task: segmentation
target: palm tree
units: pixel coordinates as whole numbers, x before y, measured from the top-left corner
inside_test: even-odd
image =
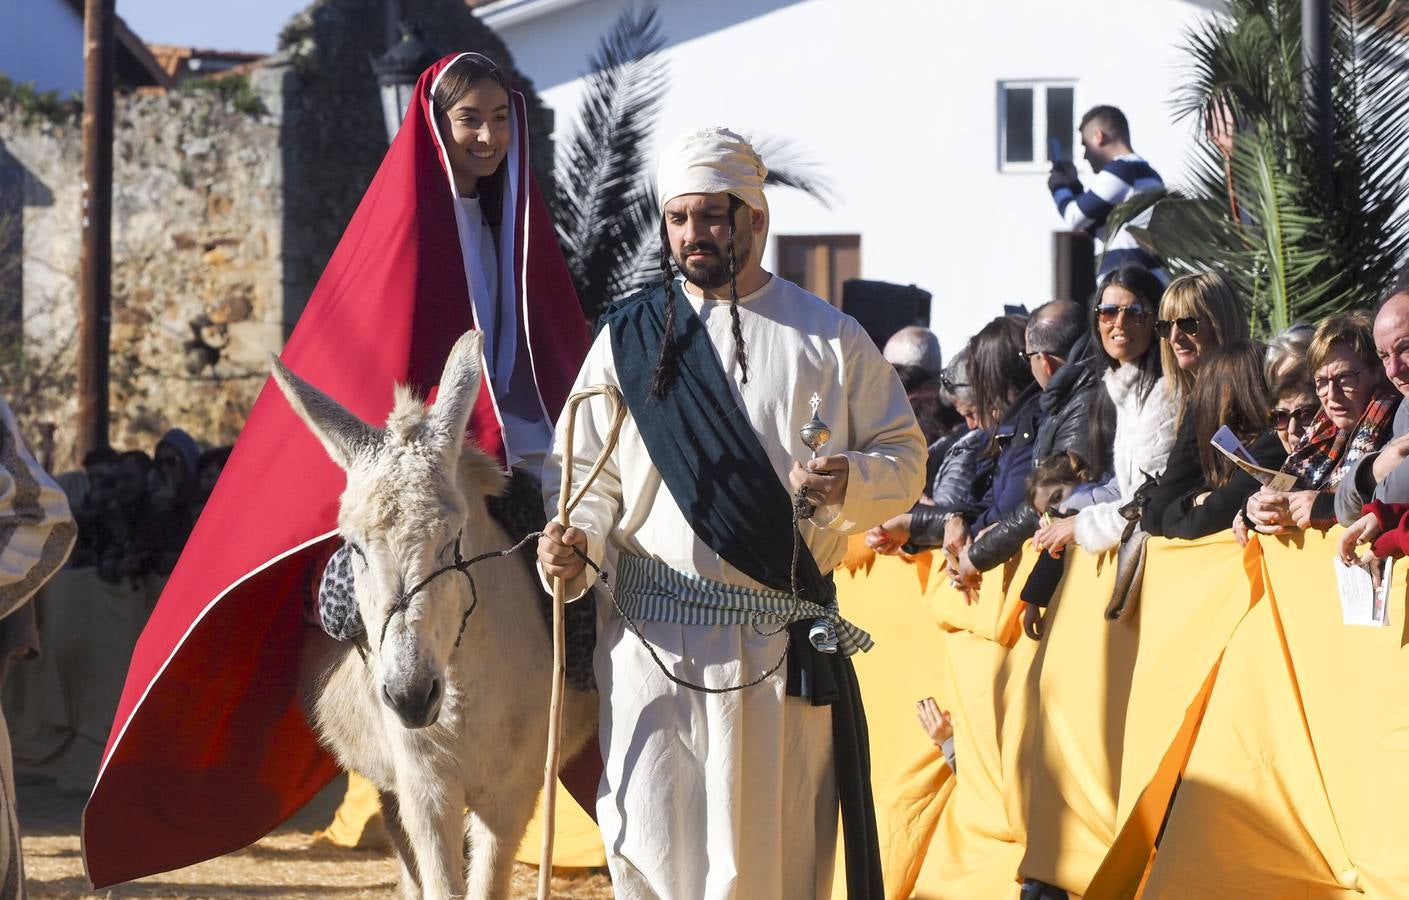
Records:
[[[1250,302],[1256,333],[1276,333],[1296,320],[1314,320],[1336,311],[1367,305],[1389,283],[1409,246],[1409,64],[1409,4],[1392,0],[1336,0],[1332,5],[1330,117],[1333,141],[1330,160],[1323,158],[1306,94],[1302,53],[1301,0],[1229,0],[1226,12],[1187,35],[1191,78],[1176,102],[1176,116],[1196,121],[1205,136],[1231,136],[1231,152],[1225,155],[1211,139],[1199,147],[1189,192],[1141,197],[1117,212],[1127,222],[1144,209],[1150,213],[1143,227],[1130,226],[1137,239],[1176,272],[1216,269],[1228,276]]]
[[[623,11],[591,56],[577,123],[559,148],[555,177],[558,187],[554,213],[558,236],[586,316],[593,321],[607,303],[644,285],[659,274],[658,213],[646,150],[669,81],[666,66],[658,54],[665,44],[654,5]],[[771,170],[766,182],[804,190],[827,206],[832,190],[798,150],[778,139],[762,139],[754,145]]]

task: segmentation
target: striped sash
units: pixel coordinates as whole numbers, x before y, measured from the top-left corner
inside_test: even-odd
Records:
[[[614,588],[621,611],[632,619],[704,626],[773,623],[780,626],[802,620],[823,620],[831,625],[837,640],[837,649],[845,656],[872,649],[874,642],[869,634],[840,616],[834,598],[826,606],[795,597],[788,593],[765,588],[732,585],[680,571],[658,560],[624,553],[619,556]]]

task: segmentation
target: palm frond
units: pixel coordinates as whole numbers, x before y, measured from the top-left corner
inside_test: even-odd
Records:
[[[557,180],[561,188],[555,216],[559,239],[586,315],[593,319],[605,303],[624,292],[623,273],[630,273],[638,249],[649,232],[655,214],[641,174],[647,169],[645,150],[667,86],[667,69],[658,54],[664,44],[655,7],[628,8],[620,15],[589,61],[590,72],[585,81],[578,123],[561,146],[557,161]]]
[[[1249,301],[1259,331],[1282,328],[1292,320],[1317,317],[1365,303],[1388,282],[1409,247],[1409,109],[1403,98],[1409,90],[1405,35],[1409,33],[1409,4],[1395,0],[1347,0],[1332,5],[1332,158],[1324,160],[1306,104],[1302,56],[1300,0],[1228,0],[1223,12],[1186,34],[1187,86],[1176,98],[1176,113],[1205,129],[1211,115],[1231,114],[1235,130],[1233,159],[1228,164],[1212,147],[1204,147],[1193,161],[1187,197],[1157,200],[1147,223],[1126,227],[1174,270],[1213,268],[1225,273]]]
[[[765,184],[786,186],[803,192],[817,200],[824,208],[831,209],[836,195],[831,183],[804,151],[786,139],[772,136],[754,139],[753,147],[768,168]]]

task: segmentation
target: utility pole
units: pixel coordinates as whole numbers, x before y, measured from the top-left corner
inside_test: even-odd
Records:
[[[89,451],[109,445],[109,343],[111,312],[111,235],[114,85],[114,32],[115,0],[85,0],[84,23],[84,68],[85,90],[82,123],[84,170],[81,217],[82,235],[80,266],[79,350],[78,369],[78,435],[75,464]]]
[[[1333,148],[1333,114],[1331,104],[1331,68],[1330,57],[1331,23],[1330,0],[1301,0],[1302,23],[1304,91],[1308,108],[1308,118],[1312,126],[1318,156],[1322,190],[1331,191],[1331,164]]]

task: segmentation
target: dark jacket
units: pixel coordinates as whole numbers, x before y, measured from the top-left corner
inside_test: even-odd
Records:
[[[1148,494],[1148,500],[1141,519],[1141,528],[1150,536],[1164,536],[1163,517],[1167,509],[1193,490],[1204,489],[1204,476],[1200,462],[1191,401],[1186,402],[1178,431],[1163,473],[1150,473],[1158,475],[1158,484]],[[1232,522],[1232,512],[1228,524]]]
[[[1210,489],[1203,480],[1201,472],[1198,484],[1188,489],[1178,498],[1163,509],[1159,523],[1160,533],[1169,538],[1193,539],[1217,533],[1230,527],[1237,512],[1261,486],[1252,476],[1237,469],[1228,483],[1220,487]],[[1277,470],[1285,462],[1286,453],[1275,431],[1270,429],[1257,438],[1247,449],[1261,467]],[[1201,505],[1195,506],[1194,501],[1198,495],[1211,490],[1210,494]]]
[[[988,444],[987,432],[981,429],[973,429],[962,434],[947,451],[933,482],[931,493],[932,504],[916,504],[911,511],[911,538],[905,546],[906,552],[916,552],[922,548],[939,546],[943,542],[944,520],[952,511],[971,517],[977,515],[977,504],[992,476],[993,459],[981,457]]]
[[[1089,461],[1089,422],[1090,410],[1101,389],[1101,383],[1089,361],[1089,336],[1083,335],[1073,347],[1069,361],[1056,371],[1039,401],[1040,421],[1031,458],[1032,466],[1055,453],[1072,449]],[[969,551],[970,561],[980,572],[995,568],[1020,551],[1024,542],[1036,532],[1039,522],[1036,511],[1027,502],[1025,500],[993,528],[975,540]]]
[[[1034,382],[1015,399],[995,432],[994,445],[998,451],[993,479],[980,504],[982,510],[974,521],[972,527],[975,532],[998,522],[1025,504],[1026,480],[1031,469],[1038,428],[1042,419],[1040,404],[1043,390]]]

